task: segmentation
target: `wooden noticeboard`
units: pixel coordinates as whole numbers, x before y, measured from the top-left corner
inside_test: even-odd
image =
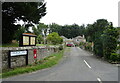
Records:
[[[19,44],[19,46],[36,46],[36,35],[35,35],[31,33],[23,33],[21,36]]]

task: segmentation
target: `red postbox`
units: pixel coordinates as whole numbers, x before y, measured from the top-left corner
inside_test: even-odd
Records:
[[[37,57],[37,50],[35,48],[33,52],[34,52],[34,59],[38,58]]]

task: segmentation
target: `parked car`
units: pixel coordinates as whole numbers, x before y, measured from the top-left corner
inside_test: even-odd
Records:
[[[74,44],[70,43],[69,42],[66,46],[70,47],[74,47]]]

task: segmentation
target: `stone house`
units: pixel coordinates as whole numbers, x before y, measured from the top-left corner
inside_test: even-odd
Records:
[[[74,38],[73,37],[73,41],[75,44],[79,44],[81,42],[86,42],[86,39],[84,38],[84,34],[83,36],[78,36]]]

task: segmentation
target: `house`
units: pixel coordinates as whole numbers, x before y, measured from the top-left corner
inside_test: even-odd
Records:
[[[74,38],[73,37],[73,41],[75,44],[79,44],[81,42],[86,42],[86,39],[84,38],[84,34],[83,36],[78,36]]]
[[[68,39],[64,36],[60,36],[62,39],[63,37],[63,42],[64,42]]]

